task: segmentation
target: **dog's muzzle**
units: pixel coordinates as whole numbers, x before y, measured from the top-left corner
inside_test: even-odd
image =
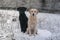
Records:
[[[34,17],[34,12],[33,15]]]

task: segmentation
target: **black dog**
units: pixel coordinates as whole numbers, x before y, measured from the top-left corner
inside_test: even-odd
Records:
[[[18,10],[20,15],[19,14],[19,19],[21,27],[21,32],[25,33],[26,31],[28,18],[27,17],[25,14],[25,12],[27,8],[23,7],[20,7],[16,9]]]

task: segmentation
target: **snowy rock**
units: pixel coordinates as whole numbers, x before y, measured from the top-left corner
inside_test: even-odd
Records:
[[[15,31],[17,27],[19,29],[20,25],[19,27],[19,19],[18,21],[19,17],[19,12],[18,11],[10,10],[0,10],[0,40],[12,40],[13,36],[14,32],[15,34],[14,29]],[[13,21],[13,19],[16,19],[16,21]]]

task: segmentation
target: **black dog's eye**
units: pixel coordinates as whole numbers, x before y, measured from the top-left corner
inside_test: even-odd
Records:
[[[16,21],[16,18],[15,18],[11,21]]]

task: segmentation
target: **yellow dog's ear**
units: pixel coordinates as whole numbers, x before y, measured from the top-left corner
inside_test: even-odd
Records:
[[[28,11],[31,15],[31,9],[30,9]]]
[[[37,13],[39,13],[39,9],[37,8],[36,7]]]
[[[39,10],[37,8],[37,13],[39,13]]]

